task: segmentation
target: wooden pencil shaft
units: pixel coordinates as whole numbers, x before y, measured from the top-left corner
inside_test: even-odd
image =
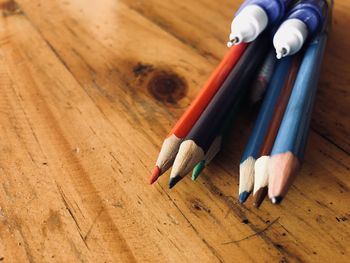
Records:
[[[262,65],[252,86],[252,88],[250,92],[250,99],[252,103],[255,103],[262,99],[263,95],[264,94],[273,74],[275,66],[277,61],[274,48],[271,48],[264,60],[263,64]]]
[[[276,106],[275,111],[273,116],[261,150],[259,156],[269,155],[270,154],[276,137],[286,108],[291,94],[292,90],[299,68],[301,60],[301,54],[296,54],[293,58],[292,66],[288,74],[287,79],[280,95]]]
[[[237,116],[240,112],[242,104],[242,103],[246,98],[247,93],[245,89],[243,89],[241,94],[238,95],[238,99],[233,104],[229,114],[228,115],[221,126],[219,134],[224,137],[224,140],[228,135],[230,130]]]
[[[236,66],[231,72],[221,87],[193,127],[187,138],[188,139],[192,140],[206,152],[214,138],[232,104],[238,99],[237,95],[251,83],[251,76],[255,75],[262,61],[264,55],[267,51],[269,47],[269,41],[268,36],[263,35],[250,45],[245,52]]]
[[[302,161],[305,149],[314,101],[316,96],[317,84],[320,72],[322,60],[327,40],[327,32],[325,31],[318,36],[310,45],[307,49],[299,70],[287,108],[285,113],[273,147],[269,164],[269,197],[275,200],[281,200],[286,194],[297,175]]]
[[[241,96],[239,100],[235,103],[234,104],[231,110],[229,115],[225,120],[218,134],[211,143],[209,148],[205,155],[204,159],[197,164],[193,169],[192,176],[192,180],[196,180],[206,166],[208,166],[218,153],[220,152],[222,144],[224,143],[227,138],[226,137],[228,136],[230,128],[233,124],[237,115],[240,110],[240,106],[243,100],[244,100],[244,96]]]
[[[265,81],[269,81],[267,80],[270,79],[273,73],[274,66],[276,62],[275,52],[272,48],[268,53],[260,70],[257,77],[259,79],[264,79]]]
[[[222,143],[226,140],[229,133],[229,131],[235,120],[240,109],[240,106],[244,98],[244,96],[240,96],[239,101],[235,102],[233,106],[221,127],[219,132],[212,142],[211,141],[210,146],[205,156],[205,165],[207,166],[215,157],[219,152],[221,148]],[[216,142],[220,142],[219,144]]]
[[[311,99],[311,103],[310,103],[308,111],[309,111],[309,114],[305,115],[307,116],[305,128],[300,140],[299,159],[300,162],[303,161],[306,146],[309,133],[309,128],[312,116],[313,107],[315,102],[318,81],[320,73],[321,68],[321,64],[318,70],[317,77],[315,85],[316,85],[314,93],[314,95]],[[332,22],[333,0],[326,0],[326,1],[328,5],[328,11],[326,21],[324,24],[323,34],[322,32],[319,37],[318,35],[319,40],[317,41],[322,42],[324,42],[318,45],[323,45],[323,47],[319,47],[324,50],[320,52],[320,57],[321,61],[322,61],[326,46],[328,37],[328,34],[332,24]]]
[[[214,130],[216,136],[212,137],[212,141],[208,141],[208,148],[206,152],[200,147],[192,140],[186,140],[181,144],[173,165],[173,168],[170,175],[170,183],[173,187],[178,181],[176,178],[184,177],[191,169],[195,168],[194,177],[195,179],[203,169],[206,160],[211,161],[219,151],[221,146],[222,140],[222,134],[226,122],[227,122],[231,119],[234,112],[238,106],[238,102],[244,97],[239,95],[245,92],[245,89],[242,89],[239,93],[238,100],[235,100],[228,111],[224,116],[225,120],[221,123],[219,123],[218,129]]]
[[[285,81],[284,85],[280,94],[266,135],[263,141],[263,146],[262,144],[261,150],[255,163],[255,179],[254,186],[255,206],[258,207],[262,204],[267,193],[268,177],[268,162],[272,147],[285,111],[287,106],[295,79],[298,72],[301,60],[302,54],[300,53],[293,57],[292,64]]]
[[[241,163],[242,163],[248,158],[252,157],[256,159],[260,151],[271,120],[274,113],[277,102],[282,89],[292,64],[292,57],[287,57],[277,62],[276,69],[268,87],[267,92],[260,110],[255,124],[246,147],[244,152],[242,156]]]
[[[164,141],[159,154],[153,171],[151,177],[151,182],[153,182],[168,169],[170,168],[174,161],[181,143],[199,117],[200,115],[226,78],[229,73],[236,64],[248,45],[243,43],[240,45],[236,46],[229,50],[229,51],[203,87],[198,95],[178,121]]]
[[[290,151],[300,159],[302,160],[305,141],[304,136],[305,132],[308,128],[311,117],[312,107],[316,93],[318,80],[323,56],[327,40],[327,35],[323,32],[308,48],[302,61],[299,72],[296,79],[290,99],[280,127],[272,150],[272,155]]]
[[[243,43],[242,44],[232,47],[215,70],[207,81],[203,87],[200,92],[194,100],[189,107],[181,117],[171,131],[169,136],[173,134],[177,137],[181,139],[186,137],[189,132],[194,124],[198,119],[209,103],[213,97],[220,88],[223,82],[224,82],[228,75],[238,62],[240,58],[244,53],[246,48],[249,44]]]
[[[229,111],[226,115],[224,120],[216,131],[216,135],[212,141],[208,142],[209,146],[205,153],[201,148],[195,149],[195,143],[191,140],[185,140],[181,145],[178,152],[173,164],[173,168],[171,174],[171,178],[178,176],[182,177],[188,173],[190,169],[194,169],[192,174],[194,179],[198,177],[205,165],[207,165],[216,155],[220,150],[222,142],[223,133],[228,127],[234,116],[236,111],[238,111],[238,104],[243,96],[239,96],[239,100],[234,102]]]

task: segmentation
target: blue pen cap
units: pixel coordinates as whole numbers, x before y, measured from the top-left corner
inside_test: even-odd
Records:
[[[292,0],[246,0],[241,6],[237,12],[231,24],[231,32],[229,38],[228,47],[244,42],[248,43],[254,41],[266,28],[270,29],[276,24],[284,17],[286,10],[289,6]]]
[[[269,25],[275,24],[276,23],[280,20],[281,20],[284,15],[286,11],[286,9],[292,1],[293,0],[246,0],[240,7],[236,14],[236,15],[240,13],[246,6],[251,5],[257,5],[261,7],[266,13],[269,19]]]
[[[304,22],[308,29],[310,37],[311,36],[321,29],[325,19],[327,13],[328,7],[326,1],[322,0],[299,0],[290,11],[286,19],[294,19],[292,18],[298,19]]]

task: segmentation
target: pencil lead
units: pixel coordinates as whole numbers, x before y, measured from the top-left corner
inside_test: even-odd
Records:
[[[159,177],[161,172],[160,168],[157,166],[155,166],[152,172],[151,176],[149,180],[149,184],[153,184]]]
[[[282,196],[275,196],[277,197],[272,197],[271,200],[273,204],[280,204],[282,202],[283,198]]]
[[[170,178],[169,183],[169,189],[172,189],[177,183],[183,179],[182,177],[177,175],[177,176]]]
[[[276,55],[277,59],[280,59],[284,57],[287,53],[287,49],[286,48],[282,48],[279,50],[277,50]]]
[[[194,168],[192,172],[192,180],[195,181],[201,173],[205,167],[205,160],[203,160],[197,164]]]
[[[254,201],[253,205],[257,208],[259,208],[267,195],[268,191],[268,187],[264,187],[259,189],[258,189],[254,195],[255,198]]]
[[[242,204],[247,200],[251,192],[243,191],[245,192],[242,192],[239,196],[239,202]]]

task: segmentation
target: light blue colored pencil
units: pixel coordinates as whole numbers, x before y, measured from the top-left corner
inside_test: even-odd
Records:
[[[279,130],[271,153],[271,158],[269,162],[269,195],[273,203],[280,203],[285,195],[296,176],[302,162],[304,154],[311,117],[318,84],[322,61],[327,41],[327,31],[319,35],[309,46],[302,61],[299,72],[296,79],[290,99]]]
[[[269,127],[281,92],[283,88],[289,72],[292,67],[293,56],[289,56],[277,62],[277,64],[271,80],[268,86],[266,94],[254,127],[242,157],[240,164],[239,199],[241,203],[245,202],[253,189],[254,183],[254,164],[260,152]]]

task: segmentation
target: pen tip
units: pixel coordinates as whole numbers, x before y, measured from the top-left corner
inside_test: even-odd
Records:
[[[280,59],[286,56],[287,52],[287,49],[286,48],[282,48],[279,50],[277,50],[276,55],[277,59]]]
[[[152,184],[159,178],[161,171],[159,167],[157,166],[155,166],[152,172],[151,176],[149,180],[149,183]]]
[[[229,47],[229,48],[237,44],[239,44],[240,40],[238,37],[235,37],[233,38],[229,41],[227,43],[227,47]]]
[[[272,197],[271,200],[273,204],[280,204],[282,202],[283,198],[282,196],[274,196],[276,197]]]
[[[182,177],[178,175],[177,176],[170,178],[169,183],[169,189],[172,189],[178,182],[182,180]]]
[[[248,198],[250,194],[250,192],[245,191],[243,192],[239,195],[239,201],[241,204],[245,202]]]

